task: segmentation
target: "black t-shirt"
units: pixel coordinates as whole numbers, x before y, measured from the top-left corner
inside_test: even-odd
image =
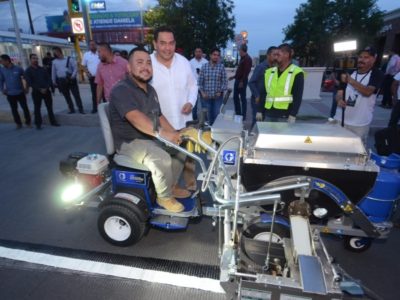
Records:
[[[110,103],[109,107],[110,121],[111,128],[116,149],[120,149],[122,143],[125,142],[129,143],[135,139],[154,139],[154,137],[148,135],[135,128],[125,117],[128,112],[138,110],[143,113],[151,119],[158,118],[161,116],[161,111],[157,95],[155,90],[151,85],[147,84],[147,93],[138,86],[128,74],[124,79],[118,82],[113,88],[110,95]]]

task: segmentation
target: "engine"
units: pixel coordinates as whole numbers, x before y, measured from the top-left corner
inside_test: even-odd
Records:
[[[91,154],[80,152],[69,154],[67,159],[62,160],[59,167],[62,174],[66,177],[74,180],[78,182],[83,185],[85,191],[88,191],[103,183],[109,172],[109,162],[106,156],[99,154]]]

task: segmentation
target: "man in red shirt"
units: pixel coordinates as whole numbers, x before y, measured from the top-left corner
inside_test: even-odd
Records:
[[[251,70],[252,65],[252,61],[251,57],[247,53],[247,45],[243,43],[240,47],[239,53],[241,58],[239,62],[239,65],[234,76],[230,77],[229,80],[235,79],[234,86],[233,96],[235,109],[235,115],[242,115],[244,121],[246,118],[247,109],[246,88],[247,90],[248,77]]]
[[[101,62],[98,67],[96,74],[95,82],[97,85],[96,93],[97,103],[101,103],[103,96],[106,101],[109,101],[110,97],[111,90],[117,82],[124,78],[127,70],[128,61],[121,57],[113,54],[111,47],[108,43],[98,43],[98,52],[99,58]]]

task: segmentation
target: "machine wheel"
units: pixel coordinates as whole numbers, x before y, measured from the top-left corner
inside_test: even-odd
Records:
[[[271,227],[271,223],[267,222],[268,223],[261,222],[257,222],[251,224],[244,230],[243,235],[248,238],[250,238],[261,241],[269,242]],[[290,228],[278,223],[274,223],[274,230],[272,234],[272,242],[275,243],[282,244],[284,238],[290,238]]]
[[[123,247],[134,244],[141,239],[145,230],[146,224],[140,220],[136,213],[128,208],[120,205],[111,204],[103,207],[98,218],[98,229],[102,237],[108,242],[114,245]]]
[[[370,248],[370,247],[372,243],[372,239],[364,237],[346,236],[344,239],[344,247],[348,250],[353,252],[360,253],[365,251]]]
[[[258,217],[254,222],[245,227],[240,238],[240,264],[243,271],[254,273],[263,272],[266,255],[266,250],[271,234],[271,223],[261,222]],[[276,223],[275,222],[272,234],[271,255],[271,262],[278,258],[282,269],[286,262],[284,255],[283,244],[283,238],[290,237],[290,229],[282,224]]]

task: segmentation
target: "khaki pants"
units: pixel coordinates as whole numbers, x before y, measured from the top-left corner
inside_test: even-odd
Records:
[[[182,171],[186,157],[184,154],[179,152],[156,141],[137,139],[129,143],[122,143],[121,147],[117,154],[119,154],[127,156],[133,159],[134,161],[147,167],[151,172],[157,195],[160,198],[165,198],[173,196],[171,190],[173,185],[177,183]]]

